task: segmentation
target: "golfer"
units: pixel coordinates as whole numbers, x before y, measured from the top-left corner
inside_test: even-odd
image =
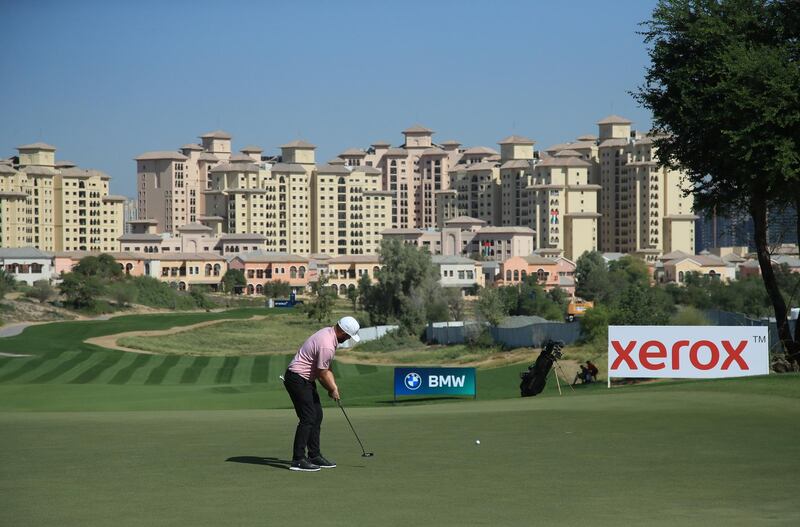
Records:
[[[315,381],[318,379],[333,400],[338,401],[341,397],[331,368],[337,346],[351,338],[356,342],[360,340],[358,333],[360,327],[355,318],[348,316],[340,319],[336,325],[319,330],[306,340],[290,363],[284,376],[284,385],[291,398],[299,420],[294,437],[293,454],[290,470],[309,472],[318,471],[322,468],[335,468],[336,464],[322,456],[320,449],[320,430],[323,417],[323,412]]]

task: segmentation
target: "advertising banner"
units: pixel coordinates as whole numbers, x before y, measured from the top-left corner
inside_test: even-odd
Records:
[[[608,347],[608,377],[635,378],[715,378],[738,377],[769,374],[768,330],[767,326],[609,326]]]
[[[476,379],[475,368],[431,368],[397,367],[394,371],[394,395],[395,399],[400,396],[417,396],[422,395],[433,396],[442,395],[469,396],[476,397]]]

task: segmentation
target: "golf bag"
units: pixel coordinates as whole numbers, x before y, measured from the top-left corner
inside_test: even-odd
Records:
[[[542,351],[536,361],[528,367],[528,371],[520,373],[521,380],[520,389],[522,397],[534,396],[542,392],[545,386],[548,375],[552,367],[553,362],[561,358],[562,354],[563,342],[549,340],[544,342]]]

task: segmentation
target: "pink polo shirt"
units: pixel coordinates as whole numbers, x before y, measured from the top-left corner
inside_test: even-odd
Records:
[[[338,343],[335,331],[333,327],[326,327],[311,335],[300,348],[293,359],[288,366],[288,370],[296,373],[309,381],[315,381],[319,376],[319,370],[330,369]]]

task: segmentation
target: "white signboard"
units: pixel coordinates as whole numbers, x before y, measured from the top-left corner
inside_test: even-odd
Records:
[[[609,326],[608,359],[608,377],[635,378],[718,378],[764,375],[769,373],[768,330],[767,326]]]

